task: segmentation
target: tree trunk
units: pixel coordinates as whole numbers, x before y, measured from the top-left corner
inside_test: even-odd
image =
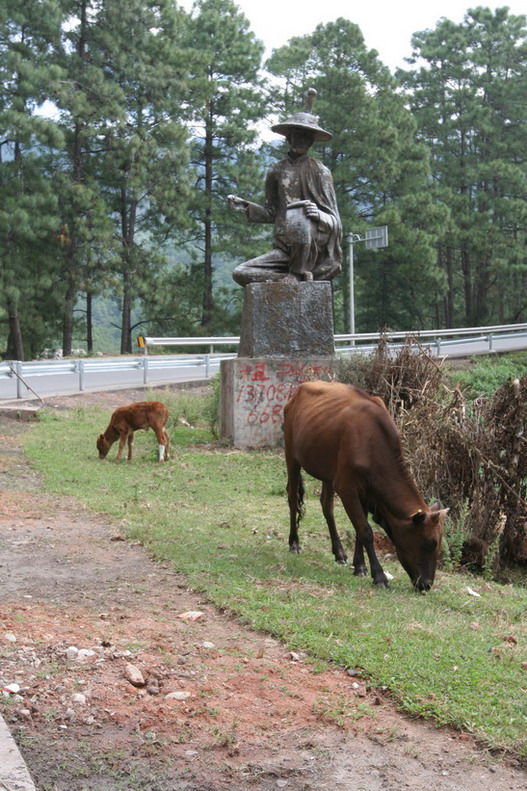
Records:
[[[132,352],[131,343],[131,318],[132,296],[131,278],[129,272],[125,272],[124,275],[123,290],[122,313],[121,336],[121,354],[128,354]]]
[[[90,355],[93,351],[93,328],[92,305],[93,298],[91,292],[87,292],[86,297],[86,335],[87,351]]]
[[[131,313],[133,301],[134,269],[135,258],[133,253],[137,212],[137,200],[129,194],[128,178],[130,173],[124,173],[121,188],[121,224],[123,279],[123,293],[121,327],[121,354],[128,354],[132,352],[131,337]]]
[[[22,335],[17,304],[10,300],[7,304],[9,321],[9,335],[7,345],[7,354],[8,358],[21,361],[25,360]]]
[[[76,291],[74,284],[70,281],[68,285],[65,297],[63,324],[63,332],[62,351],[64,357],[71,356],[72,352],[73,324],[73,314]]]
[[[206,127],[205,146],[205,199],[206,203],[204,221],[204,284],[201,325],[203,330],[210,328],[213,314],[212,273],[212,203],[213,181],[213,112],[212,101],[209,105]]]

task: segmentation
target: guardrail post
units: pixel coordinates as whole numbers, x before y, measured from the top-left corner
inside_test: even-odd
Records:
[[[84,377],[85,373],[84,366],[84,360],[79,360],[75,363],[79,376],[79,391],[84,391]]]
[[[440,356],[441,350],[441,338],[439,337],[436,338],[436,343],[437,355]]]
[[[207,353],[205,356],[205,378],[208,379],[209,377],[209,356]]]
[[[16,378],[17,382],[17,398],[23,398],[22,391],[22,361],[15,361],[15,369],[17,374]]]
[[[489,351],[493,351],[493,335],[491,332],[488,336]]]
[[[147,385],[148,379],[148,357],[146,356],[142,358],[143,372],[143,384]],[[145,349],[146,351],[146,346]]]

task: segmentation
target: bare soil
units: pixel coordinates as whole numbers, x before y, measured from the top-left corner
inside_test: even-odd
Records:
[[[281,788],[291,791],[388,791],[404,789],[444,791],[520,791],[526,788],[526,773],[510,758],[494,756],[477,745],[469,734],[443,729],[399,715],[388,697],[342,667],[317,673],[302,654],[293,653],[272,637],[252,631],[189,589],[177,570],[152,560],[142,546],[126,541],[108,518],[87,512],[71,499],[46,495],[20,449],[21,436],[32,424],[0,417],[0,688],[18,683],[20,691],[0,693],[0,710],[15,737],[39,791],[224,791],[264,791]],[[68,408],[97,403],[112,408],[142,397],[141,390],[47,399],[54,408]],[[130,662],[141,672],[146,684],[137,688],[124,676]],[[73,647],[94,652],[68,659],[67,648]],[[186,614],[201,613],[194,621]]]

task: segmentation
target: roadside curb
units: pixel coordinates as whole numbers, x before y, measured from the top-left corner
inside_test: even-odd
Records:
[[[0,714],[0,788],[4,791],[37,791],[28,769],[12,735],[7,726],[2,716]]]
[[[132,385],[114,386],[103,388],[86,389],[82,391],[49,393],[42,399],[29,398],[15,399],[0,399],[0,416],[26,421],[36,419],[39,411],[50,407],[45,400],[61,397],[79,397],[106,392],[144,391],[170,388],[175,391],[211,386],[210,380],[199,380],[193,379],[188,381],[166,382]]]
[[[34,420],[41,408],[41,406],[29,406],[27,403],[18,405],[4,404],[0,405],[0,416],[23,421],[27,421]]]

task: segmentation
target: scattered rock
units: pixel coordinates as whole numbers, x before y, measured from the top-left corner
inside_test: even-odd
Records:
[[[158,695],[160,692],[159,682],[157,678],[150,678],[146,690],[148,694],[153,695]]]
[[[125,679],[134,686],[139,687],[144,687],[146,682],[140,670],[134,665],[128,662],[125,667],[124,674]]]
[[[96,655],[96,652],[90,649],[80,649],[78,652],[77,657],[78,661],[87,661],[85,660]]]
[[[17,636],[12,633],[6,632],[8,633],[4,633],[4,637],[3,635],[5,641],[13,643],[17,642]]]
[[[73,693],[70,698],[70,699],[72,703],[76,703],[80,705],[86,705],[86,697],[84,694],[80,693]]]
[[[176,617],[183,620],[195,621],[202,617],[204,613],[200,611],[188,611],[177,615]]]
[[[78,648],[74,646],[70,646],[66,651],[66,658],[71,661],[72,661],[76,659],[79,652]]]
[[[19,684],[15,683],[10,683],[2,688],[4,692],[15,694],[19,692],[20,688]]]
[[[212,649],[215,647],[214,643],[206,641],[202,643],[202,647],[206,649]]]
[[[184,700],[188,699],[191,695],[191,693],[187,691],[177,691],[169,693],[165,696],[165,699],[172,700]]]

